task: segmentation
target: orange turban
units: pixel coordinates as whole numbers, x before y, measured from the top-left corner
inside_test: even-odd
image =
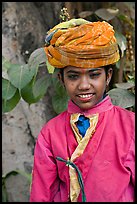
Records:
[[[107,65],[112,64],[118,61],[120,57],[119,55],[119,51],[118,47],[114,33],[113,27],[108,23],[104,21],[100,22],[101,21],[95,22],[90,22],[83,19],[83,21],[79,19],[71,19],[71,20],[57,25],[53,29],[49,30],[48,34],[46,38],[46,44],[44,48],[48,61],[51,65],[57,68],[62,68],[70,65],[71,66],[86,68],[95,68]],[[75,20],[75,23],[70,23],[73,21]],[[82,23],[76,23],[80,21]]]

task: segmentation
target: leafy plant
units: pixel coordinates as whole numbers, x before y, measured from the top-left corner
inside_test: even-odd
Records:
[[[30,56],[27,64],[13,64],[3,57],[2,60],[3,75],[2,78],[2,107],[3,113],[13,110],[21,99],[28,103],[30,105],[34,103],[37,103],[46,94],[49,87],[52,86],[54,89],[54,93],[52,97],[52,102],[53,108],[57,114],[63,111],[67,106],[68,97],[63,86],[61,85],[57,76],[57,73],[51,74],[53,71],[51,67],[51,65],[47,64],[46,56],[43,48],[39,48],[33,52]],[[49,74],[48,73],[42,77],[38,77],[38,70],[43,66],[44,66],[48,68]]]
[[[120,32],[119,33],[119,29],[114,29],[116,30],[115,34],[121,53],[121,59],[117,64],[116,62],[116,67],[119,71],[119,74],[122,69],[122,74],[123,82],[120,82],[113,84],[114,88],[108,91],[108,93],[111,98],[114,105],[118,105],[124,108],[130,109],[130,110],[134,111],[135,109],[135,76],[134,65],[135,67],[133,52],[132,50],[130,51],[132,54],[131,58],[127,58],[126,53],[127,50],[128,52],[128,41],[127,37]],[[107,8],[109,9],[103,8],[96,10],[91,16],[96,15],[96,18],[103,19],[101,20],[112,21],[116,17],[120,24],[120,22],[124,24],[128,28],[132,31],[134,31],[134,19],[133,19],[121,12],[117,8],[113,9]],[[126,69],[126,67],[130,67],[130,75],[129,73]],[[127,4],[128,8],[129,6],[129,1]],[[130,44],[131,42],[131,35],[130,37]],[[123,60],[125,63],[121,64]],[[132,47],[131,43],[129,47]]]
[[[25,177],[25,179],[26,177],[30,185],[32,179],[31,174],[18,170],[14,170],[12,171],[11,171],[3,175],[2,176],[2,202],[8,202],[8,195],[6,185],[6,179],[7,179],[11,176],[17,176],[15,175],[19,174]]]

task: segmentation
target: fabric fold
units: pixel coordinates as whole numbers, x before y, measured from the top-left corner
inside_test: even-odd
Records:
[[[117,45],[115,34],[113,27],[107,21],[89,22],[86,21],[80,25],[76,25],[72,27],[68,27],[67,29],[63,27],[56,27],[52,29],[48,33],[47,39],[49,39],[46,44],[44,48],[46,54],[49,62],[51,65],[57,68],[62,68],[68,66],[72,66],[86,68],[92,68],[101,67],[106,65],[113,64],[118,61],[120,57],[119,54],[118,43]]]
[[[85,136],[82,138],[77,127],[75,123],[76,123],[78,119],[80,114],[78,113],[74,114],[72,114],[70,119],[70,123],[76,137],[78,144],[75,150],[71,156],[70,160],[71,162],[75,162],[75,159],[81,156],[84,152],[84,149],[85,151],[87,145],[95,131],[98,120],[98,118],[99,114],[95,114],[91,116],[86,116],[89,118],[90,126],[87,130]],[[80,193],[80,186],[78,180],[77,174],[75,169],[71,166],[69,166],[70,184],[70,196],[71,202],[77,202],[78,197]]]

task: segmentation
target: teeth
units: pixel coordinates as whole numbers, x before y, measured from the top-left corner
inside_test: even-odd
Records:
[[[92,96],[92,94],[86,94],[84,95],[79,95],[79,97],[84,98],[88,98]]]

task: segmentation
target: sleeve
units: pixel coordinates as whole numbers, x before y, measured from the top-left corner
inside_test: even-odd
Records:
[[[131,143],[127,156],[125,161],[124,166],[130,170],[131,174],[131,181],[134,186],[135,186],[135,142],[134,137],[131,142]]]
[[[50,146],[45,139],[42,133],[43,132],[40,132],[35,146],[34,157],[34,161],[32,173],[32,180],[30,192],[30,202],[53,202],[54,197],[56,194],[58,190],[59,186],[59,180],[57,176],[57,169],[56,162],[53,156]],[[45,134],[49,134],[48,132],[44,132],[44,136]]]
[[[124,194],[124,198],[125,202],[134,202],[135,200],[135,140],[132,139],[132,141],[127,155],[124,165],[128,170],[130,173],[130,181],[129,185],[125,191]]]

